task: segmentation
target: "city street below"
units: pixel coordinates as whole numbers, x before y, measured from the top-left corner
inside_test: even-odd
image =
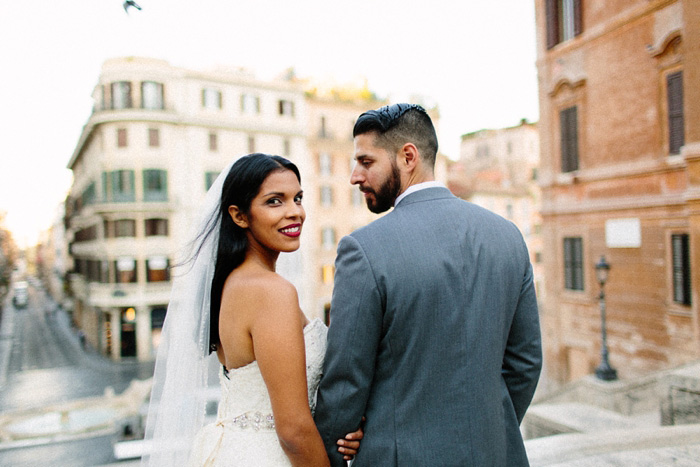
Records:
[[[27,307],[16,309],[8,297],[2,309],[2,319],[0,323],[0,421],[5,420],[4,428],[22,441],[0,442],[0,466],[92,466],[114,462],[113,446],[124,434],[120,432],[118,423],[108,423],[120,415],[112,408],[134,380],[148,380],[152,375],[154,363],[132,360],[114,362],[83,345],[66,312],[55,304],[36,280],[29,288],[29,299]],[[96,407],[106,394],[110,396],[102,408]],[[8,422],[8,415],[23,415]]]

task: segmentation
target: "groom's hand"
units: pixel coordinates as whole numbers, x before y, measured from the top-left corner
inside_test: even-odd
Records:
[[[359,450],[360,442],[364,436],[363,427],[365,419],[363,416],[362,423],[357,431],[347,434],[344,439],[339,439],[337,442],[338,446],[338,450],[343,456],[344,460],[352,460]]]

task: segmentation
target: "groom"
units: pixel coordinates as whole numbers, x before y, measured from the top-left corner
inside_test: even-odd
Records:
[[[421,106],[397,104],[361,114],[353,130],[356,163],[350,180],[364,193],[369,210],[380,213],[394,206],[394,211],[342,239],[338,247],[327,353],[314,417],[334,467],[346,465],[336,449],[336,441],[357,428],[365,415],[365,435],[353,466],[498,466],[509,467],[529,465],[519,427],[533,396],[541,368],[541,349],[537,304],[528,252],[519,230],[512,223],[488,211],[457,198],[434,180],[433,171],[438,143],[432,120]]]

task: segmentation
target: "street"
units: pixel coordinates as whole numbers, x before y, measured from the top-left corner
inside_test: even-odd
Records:
[[[28,307],[16,310],[8,298],[3,309],[0,327],[0,413],[22,409],[35,408],[76,399],[103,395],[106,387],[112,387],[116,393],[121,393],[133,379],[147,379],[152,375],[153,363],[141,363],[134,361],[114,362],[96,353],[94,349],[82,349],[76,330],[71,327],[68,315],[57,307],[40,287],[30,286]],[[112,451],[113,436],[100,436],[49,444],[4,449],[0,442],[0,466],[92,466],[114,462]]]

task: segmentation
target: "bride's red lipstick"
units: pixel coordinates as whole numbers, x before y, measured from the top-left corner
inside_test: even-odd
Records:
[[[285,227],[283,229],[279,229],[280,232],[284,235],[291,237],[299,237],[301,233],[301,225],[302,224],[298,223],[296,224],[292,224]]]

